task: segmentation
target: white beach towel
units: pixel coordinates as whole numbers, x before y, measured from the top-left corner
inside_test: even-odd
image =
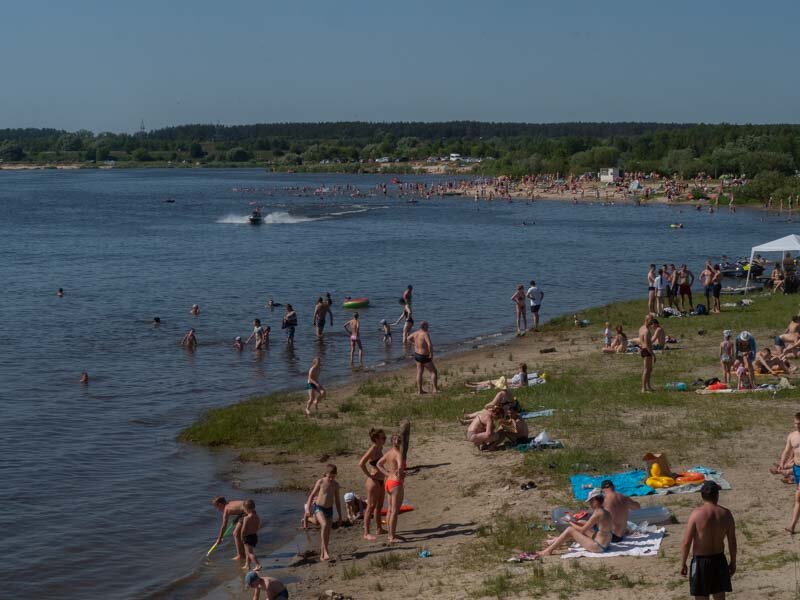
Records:
[[[608,551],[604,553],[596,553],[588,552],[577,544],[573,544],[567,552],[560,556],[564,559],[569,559],[582,557],[593,558],[607,558],[623,556],[657,556],[664,536],[665,528],[659,528],[655,532],[649,533],[636,533],[628,535],[620,542],[611,544]]]

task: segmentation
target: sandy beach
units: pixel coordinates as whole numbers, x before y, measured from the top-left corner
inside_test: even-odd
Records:
[[[332,563],[316,563],[317,531],[308,532],[308,555],[285,572],[298,581],[289,585],[292,597],[315,598],[327,590],[353,598],[413,597],[420,598],[568,597],[573,598],[681,598],[689,595],[686,580],[679,575],[680,539],[687,516],[701,502],[698,494],[641,497],[642,506],[664,504],[675,514],[657,557],[562,560],[557,556],[532,563],[506,563],[506,559],[521,550],[539,549],[552,507],[580,505],[571,498],[566,476],[576,472],[607,473],[645,466],[641,459],[646,451],[665,452],[676,470],[701,464],[723,472],[733,489],[722,493],[720,503],[732,510],[738,522],[740,567],[733,581],[737,597],[795,598],[797,556],[796,539],[783,532],[790,516],[794,489],[767,472],[779,455],[797,409],[793,391],[702,396],[689,392],[658,391],[650,396],[637,393],[641,361],[637,355],[603,355],[598,351],[603,319],[633,328],[646,310],[642,300],[587,311],[580,315],[592,321],[588,328],[574,328],[571,318],[556,319],[538,332],[496,346],[469,350],[439,359],[445,394],[418,399],[413,393],[411,368],[357,376],[353,383],[331,390],[321,415],[313,418],[323,427],[335,426],[350,450],[338,455],[311,455],[272,448],[240,448],[241,458],[268,466],[287,489],[308,490],[328,461],[338,465],[342,490],[363,494],[363,480],[356,463],[368,444],[366,432],[370,424],[392,430],[404,415],[414,423],[405,498],[416,510],[401,516],[399,529],[409,542],[392,545],[362,540],[360,524],[332,532]],[[480,452],[464,439],[465,428],[456,422],[461,410],[480,408],[493,393],[473,393],[463,382],[513,373],[519,361],[548,376],[547,384],[514,392],[525,410],[556,408],[555,416],[529,421],[532,436],[543,428],[566,445],[564,450]],[[723,328],[749,328],[762,341],[788,319],[797,305],[788,297],[757,297],[753,306],[732,308],[720,315],[667,320],[664,327],[681,342],[658,356],[654,382],[657,389],[674,380],[689,381],[718,374],[717,349]],[[237,581],[228,586],[232,597],[244,597]],[[300,397],[285,410],[301,410]],[[536,489],[520,490],[528,480],[536,483]]]

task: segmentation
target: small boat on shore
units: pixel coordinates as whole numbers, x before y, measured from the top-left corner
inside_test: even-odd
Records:
[[[248,219],[249,223],[252,225],[259,225],[263,223],[263,218],[260,209],[254,209]]]

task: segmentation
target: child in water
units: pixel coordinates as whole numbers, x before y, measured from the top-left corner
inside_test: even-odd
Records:
[[[261,566],[255,554],[255,548],[258,542],[258,537],[257,533],[261,525],[261,521],[255,509],[255,502],[251,499],[243,501],[243,506],[245,514],[242,525],[241,532],[241,538],[245,550],[246,560],[244,568],[247,569],[260,570]]]
[[[383,341],[384,345],[390,345],[392,342],[392,338],[391,327],[388,323],[386,319],[382,319],[380,322],[383,334]]]

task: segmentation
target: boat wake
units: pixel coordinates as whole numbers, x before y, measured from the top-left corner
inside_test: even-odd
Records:
[[[300,216],[294,216],[286,211],[277,211],[263,215],[263,224],[293,224],[314,221],[320,219]],[[229,214],[216,220],[217,224],[249,224],[249,219],[250,215],[245,215]]]

